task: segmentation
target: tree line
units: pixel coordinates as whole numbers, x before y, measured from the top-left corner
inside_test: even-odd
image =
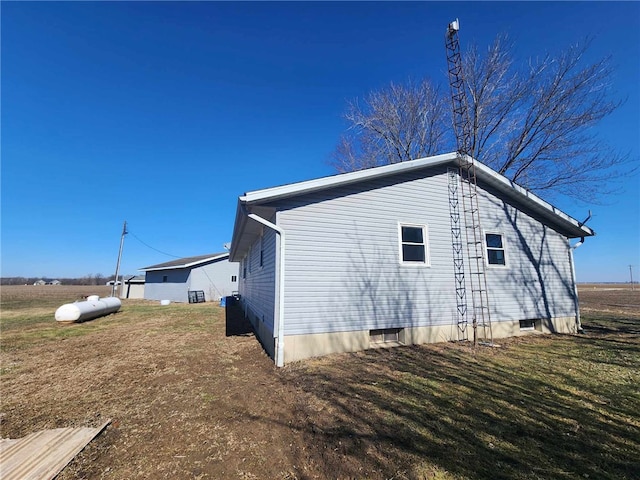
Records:
[[[0,285],[32,285],[41,280],[46,283],[50,283],[57,280],[63,285],[96,285],[94,286],[104,285],[108,282],[114,280],[115,276],[114,275],[106,276],[99,273],[95,274],[88,274],[81,277],[70,278],[52,277],[4,277],[0,278]]]

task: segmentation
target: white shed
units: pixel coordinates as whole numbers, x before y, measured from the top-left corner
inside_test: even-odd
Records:
[[[121,287],[121,293],[119,297],[129,299],[143,299],[145,290],[145,275],[136,275],[134,276],[130,275],[123,277],[124,282]]]

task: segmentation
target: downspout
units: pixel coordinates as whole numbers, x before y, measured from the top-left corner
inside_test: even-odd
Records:
[[[582,236],[579,242],[572,246],[570,246],[569,253],[569,258],[571,266],[571,270],[572,278],[574,289],[574,302],[576,313],[576,317],[577,333],[583,333],[583,329],[581,324],[581,320],[579,308],[579,303],[577,285],[577,281],[575,271],[575,265],[574,260],[573,251],[579,247],[583,244],[585,240],[585,236]],[[587,218],[583,221],[578,223],[578,226],[581,227],[587,223],[592,217],[592,213],[589,209]]]
[[[243,205],[243,210],[247,213],[247,217],[275,231],[280,237],[279,268],[279,280],[278,303],[278,317],[277,321],[278,329],[275,353],[275,362],[277,367],[284,367],[284,288],[285,266],[285,231],[280,227],[255,214],[247,212]]]
[[[577,333],[583,333],[583,329],[581,323],[581,319],[580,315],[577,285],[574,260],[573,251],[579,247],[584,243],[585,237],[581,237],[580,241],[575,244],[569,248],[569,259],[571,267],[571,272],[574,291],[574,305],[576,313],[576,317]]]

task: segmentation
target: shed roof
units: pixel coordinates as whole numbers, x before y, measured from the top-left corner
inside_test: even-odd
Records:
[[[204,264],[229,257],[229,252],[224,252],[220,253],[216,253],[182,258],[167,262],[146,267],[139,269],[142,271],[148,271],[163,270],[185,268],[195,267]]]
[[[131,276],[125,277],[125,281],[124,279],[125,284],[134,283],[145,283],[146,279],[145,275],[133,275]]]
[[[260,214],[260,207],[274,201],[361,182],[446,164],[458,167],[463,159],[457,152],[445,154],[330,176],[248,192],[239,197],[232,242],[230,261],[239,261],[260,227],[255,221],[250,221],[245,214],[247,210]],[[568,238],[575,238],[595,235],[594,231],[580,222],[544,200],[478,161],[474,159],[478,180],[490,186],[521,209],[534,213],[544,222],[556,229]]]

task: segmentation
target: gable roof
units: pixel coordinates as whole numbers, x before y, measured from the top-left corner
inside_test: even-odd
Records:
[[[182,258],[167,262],[146,267],[139,269],[139,270],[147,272],[148,271],[164,270],[195,267],[204,264],[229,257],[229,252],[225,252],[221,253],[216,253]]]
[[[249,224],[245,211],[259,209],[260,206],[274,201],[343,186],[386,177],[397,174],[448,164],[459,168],[462,158],[458,153],[454,152],[419,159],[330,176],[248,192],[239,197],[231,249],[231,261],[237,261],[246,247],[246,240],[241,242],[241,236]],[[552,226],[568,238],[575,238],[595,235],[594,231],[580,222],[544,200],[478,161],[474,160],[478,180],[492,187],[517,207],[535,214],[544,222]]]

